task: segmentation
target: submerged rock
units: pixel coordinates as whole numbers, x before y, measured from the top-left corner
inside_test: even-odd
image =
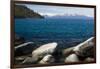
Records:
[[[19,56],[26,55],[32,53],[32,52],[36,46],[35,47],[34,42],[27,42],[22,44],[21,44],[15,47],[15,56]]]
[[[42,58],[46,55],[54,53],[55,49],[57,45],[57,44],[58,43],[55,42],[51,43],[45,44],[41,46],[32,52],[32,58],[36,61],[37,61]]]
[[[15,35],[14,42],[14,46],[20,45],[21,44],[25,42],[25,39],[24,38],[19,36],[20,35]]]

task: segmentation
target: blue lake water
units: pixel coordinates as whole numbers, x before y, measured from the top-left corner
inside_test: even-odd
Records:
[[[48,43],[49,42],[58,42],[60,44],[64,44],[68,46],[73,46],[93,36],[94,36],[94,20],[92,19],[49,19],[51,18],[43,19],[36,19],[29,18],[25,19],[15,19],[15,33],[20,36],[25,38],[28,41],[36,41]]]

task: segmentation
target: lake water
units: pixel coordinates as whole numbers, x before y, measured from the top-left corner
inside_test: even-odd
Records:
[[[51,18],[43,19],[36,19],[28,18],[26,19],[15,19],[15,33],[20,36],[25,38],[28,41],[34,41],[34,42],[42,44],[50,42],[57,42],[59,45],[64,46],[68,46],[66,47],[73,46],[74,46],[80,43],[81,42],[82,42],[91,37],[94,36],[94,20],[92,19],[58,19],[60,18],[56,19],[49,19]]]

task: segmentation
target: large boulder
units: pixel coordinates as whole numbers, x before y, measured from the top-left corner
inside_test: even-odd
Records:
[[[81,47],[85,48],[86,47],[95,45],[94,44],[94,37],[92,37],[87,40],[81,43],[74,47],[73,51],[79,51]]]
[[[93,59],[94,55],[94,46],[90,46],[86,47],[80,47],[80,50],[77,52],[76,53],[78,56],[86,58],[87,57],[92,57]]]
[[[94,38],[92,37],[82,43],[78,44],[80,45],[75,46],[73,50],[75,53],[75,54],[79,56],[79,57],[84,59],[88,57],[92,57],[93,59],[95,51],[94,48],[95,48],[94,41],[93,42]]]
[[[32,58],[33,58],[35,62],[41,59],[45,56],[49,54],[50,54],[54,53],[56,46],[57,48],[57,44],[58,43],[55,42],[51,43],[45,44],[41,46],[32,52]]]
[[[94,37],[92,37],[87,40],[81,43],[74,47],[68,48],[63,51],[63,53],[67,58],[65,60],[65,62],[72,62],[83,61],[87,60],[86,61],[92,61],[92,59],[90,59],[90,58],[94,58],[94,54],[95,52],[94,47],[95,49],[94,41]],[[89,56],[89,59],[86,58],[88,58]],[[67,56],[68,56],[69,57],[67,57]],[[71,60],[70,61],[70,59],[71,59]]]

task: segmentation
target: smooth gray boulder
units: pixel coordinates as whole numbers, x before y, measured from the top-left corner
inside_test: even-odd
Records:
[[[93,43],[94,38],[92,37],[90,38],[84,42],[76,46],[73,50],[79,57],[83,58],[92,57],[93,59],[95,51],[95,49],[94,51],[95,47],[94,42]]]
[[[32,58],[35,60],[33,61],[37,61],[47,55],[50,54],[54,53],[55,50],[57,46],[57,44],[58,43],[55,42],[51,43],[45,44],[41,46],[32,52]]]
[[[67,58],[66,56],[65,63],[78,62],[80,61],[77,55],[76,54],[73,54],[69,55]]]

